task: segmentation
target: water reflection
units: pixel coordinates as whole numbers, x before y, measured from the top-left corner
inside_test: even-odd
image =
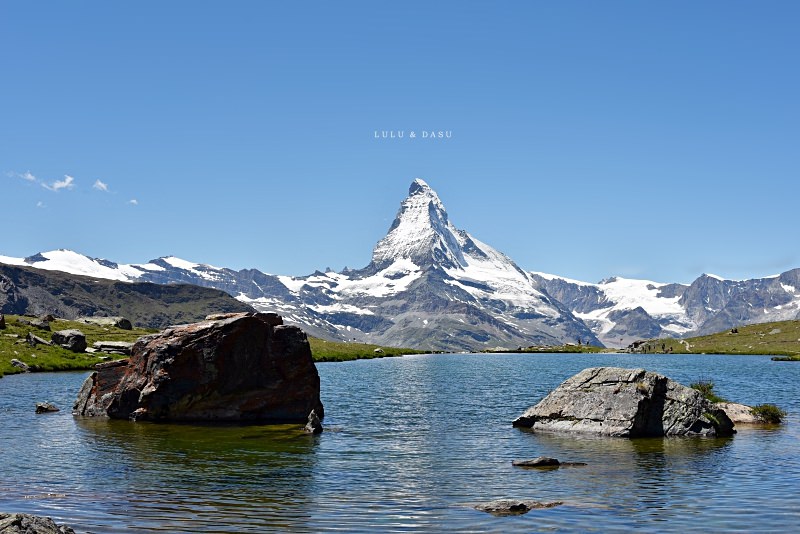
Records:
[[[189,514],[193,517],[191,530],[202,529],[208,531],[215,526],[228,531],[235,526],[237,530],[257,529],[266,525],[290,525],[282,522],[291,516],[291,524],[300,528],[308,517],[307,510],[316,467],[316,449],[320,438],[306,434],[296,425],[253,426],[140,423],[90,418],[76,418],[75,423],[83,442],[90,444],[86,452],[91,459],[92,478],[101,480],[104,488],[126,487],[123,498],[108,502],[110,514],[122,516],[136,515],[138,528],[161,529],[175,532],[187,527],[171,521],[175,514]],[[231,516],[230,509],[236,509],[237,515]]]
[[[774,367],[767,357],[648,357],[625,355],[419,355],[417,356],[319,366],[327,430],[319,437],[306,436],[293,427],[213,427],[75,419],[66,411],[46,416],[33,415],[33,402],[50,399],[63,408],[70,405],[84,376],[67,374],[15,376],[0,379],[0,451],[7,459],[0,477],[0,509],[50,515],[83,531],[103,532],[360,531],[460,531],[483,532],[679,530],[792,530],[800,521],[794,495],[800,484],[800,417],[800,366]],[[510,422],[571,374],[594,365],[643,366],[684,382],[711,374],[723,394],[746,403],[772,401],[790,411],[789,423],[778,429],[741,429],[732,439],[652,438],[635,440],[527,432],[512,427]],[[471,503],[505,497],[566,501],[563,507],[533,511],[521,517],[498,518],[473,510]],[[510,461],[542,455],[589,465],[541,472],[513,467]]]

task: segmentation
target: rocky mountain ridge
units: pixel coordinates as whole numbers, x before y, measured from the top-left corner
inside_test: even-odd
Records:
[[[122,281],[167,284],[184,283],[223,290],[254,309],[280,313],[288,324],[299,325],[312,335],[326,339],[356,341],[439,350],[462,350],[580,342],[618,347],[643,338],[697,335],[747,323],[800,318],[800,268],[767,278],[733,282],[705,274],[687,286],[615,277],[593,284],[544,273],[524,271],[508,257],[453,225],[438,195],[423,180],[414,180],[387,234],[375,246],[370,264],[362,269],[320,272],[298,277],[267,274],[255,269],[235,270],[191,262],[170,256],[139,264],[121,264],[65,250],[40,253],[23,259],[0,256],[0,262]]]
[[[532,273],[534,277],[549,294],[560,301],[591,328],[601,341],[608,346],[622,347],[635,340],[663,337],[684,337],[704,335],[747,324],[800,319],[800,269],[794,269],[777,275],[747,280],[728,280],[704,273],[690,284],[667,284],[643,280],[634,280],[615,277],[593,284],[542,273]]]
[[[139,327],[163,328],[169,325],[197,321],[212,313],[245,312],[253,310],[250,306],[233,298],[223,291],[189,284],[160,284],[145,282],[126,282],[90,277],[55,271],[48,271],[25,266],[0,264],[0,314],[15,314],[52,315],[68,319],[80,317],[123,315]]]

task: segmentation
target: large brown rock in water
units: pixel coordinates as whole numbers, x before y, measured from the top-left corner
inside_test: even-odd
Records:
[[[134,345],[129,359],[99,364],[80,390],[73,411],[76,415],[159,421],[245,421],[305,423],[312,409],[322,419],[324,411],[320,399],[320,381],[305,333],[296,327],[283,325],[280,315],[265,313],[240,313],[220,316],[198,323],[173,327],[157,334],[140,338]]]
[[[640,369],[602,367],[586,369],[568,379],[538,403],[513,422],[514,426],[526,427],[540,431],[573,432],[625,437],[656,436],[728,436],[734,433],[732,422],[723,410],[703,397],[700,392],[680,384],[662,375]]]

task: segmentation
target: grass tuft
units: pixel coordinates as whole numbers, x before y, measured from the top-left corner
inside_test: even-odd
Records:
[[[763,404],[753,407],[751,410],[752,415],[764,423],[775,424],[780,424],[787,414],[786,412],[775,405],[771,404]]]
[[[690,387],[698,391],[708,400],[713,403],[728,402],[728,400],[715,394],[713,390],[715,386],[713,382],[705,380],[701,380],[690,384]]]

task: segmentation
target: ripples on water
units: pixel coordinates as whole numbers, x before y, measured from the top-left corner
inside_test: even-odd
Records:
[[[319,365],[326,411],[325,432],[319,437],[306,436],[295,426],[222,426],[133,424],[123,421],[73,419],[68,410],[85,373],[11,375],[0,380],[0,451],[4,460],[0,489],[0,510],[50,515],[84,532],[162,531],[169,532],[360,531],[514,531],[731,530],[766,531],[793,530],[800,522],[795,493],[800,484],[797,383],[800,365],[770,361],[764,357],[621,355],[436,355]],[[743,429],[732,439],[612,439],[534,433],[512,428],[509,422],[568,377],[586,367],[599,365],[641,367],[660,372],[685,384],[700,379],[713,379],[720,394],[745,403],[773,402],[791,411],[788,425],[775,429]],[[523,516],[496,518],[471,509],[475,502],[506,497],[565,501],[565,506],[533,511]],[[586,462],[589,466],[543,471],[512,468],[510,460],[540,456]],[[55,401],[62,413],[34,415],[35,401]]]

